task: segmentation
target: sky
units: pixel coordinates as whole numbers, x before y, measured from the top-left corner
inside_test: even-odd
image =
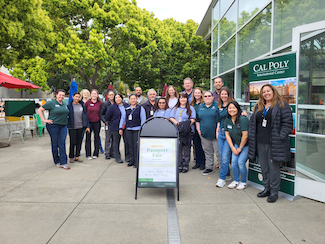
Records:
[[[173,18],[175,21],[186,23],[187,20],[190,19],[194,20],[196,23],[200,24],[212,0],[154,0],[136,0],[137,6],[150,12],[154,13],[155,17],[161,20],[169,18]]]

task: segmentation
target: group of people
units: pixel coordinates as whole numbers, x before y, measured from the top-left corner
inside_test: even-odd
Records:
[[[89,160],[97,158],[99,154],[101,121],[105,127],[105,159],[115,158],[116,163],[123,163],[120,151],[120,141],[122,136],[125,144],[125,159],[129,167],[138,167],[138,136],[140,128],[149,117],[163,117],[171,120],[177,128],[179,133],[179,173],[188,173],[192,146],[195,165],[191,168],[203,170],[203,175],[209,175],[213,173],[215,155],[218,161],[215,167],[220,167],[219,178],[216,184],[218,188],[226,185],[226,180],[230,178],[230,167],[233,174],[233,180],[227,187],[231,189],[235,188],[239,190],[245,189],[247,185],[247,160],[255,161],[257,156],[262,172],[265,189],[256,196],[261,197],[267,197],[268,203],[277,201],[280,184],[280,164],[291,160],[289,140],[288,136],[292,129],[293,121],[290,107],[272,85],[266,84],[261,89],[258,101],[254,108],[249,120],[246,112],[242,112],[240,106],[235,100],[230,89],[225,87],[221,77],[214,78],[215,92],[204,91],[199,87],[193,88],[193,82],[190,77],[184,79],[184,91],[179,94],[174,86],[170,85],[167,89],[166,97],[157,98],[155,89],[148,90],[147,97],[142,95],[141,87],[136,87],[134,93],[129,96],[129,103],[124,102],[122,93],[114,93],[111,89],[107,93],[107,100],[103,103],[99,98],[98,90],[92,90],[88,100],[84,94],[90,91],[85,90],[73,94],[73,100],[67,107],[63,102],[65,95],[64,90],[57,90],[56,99],[48,102],[39,109],[40,118],[45,122],[51,138],[53,159],[56,166],[69,169],[65,146],[66,133],[69,128],[70,144],[69,157],[70,163],[83,161],[79,158],[83,134],[86,133],[86,156]],[[94,133],[94,151],[91,150],[91,133]],[[43,114],[44,110],[49,110],[49,119],[45,119]]]

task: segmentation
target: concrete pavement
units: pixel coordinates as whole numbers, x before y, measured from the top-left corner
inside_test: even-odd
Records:
[[[38,139],[27,137],[24,145],[20,138],[13,138],[10,147],[0,149],[0,243],[140,243],[168,243],[167,204],[165,189],[138,189],[138,200],[134,199],[135,191],[136,170],[123,164],[116,164],[113,159],[105,160],[103,154],[94,160],[86,160],[83,146],[81,158],[85,162],[70,164],[70,171],[55,167],[52,161],[50,147],[50,138],[47,134]],[[207,177],[202,175],[202,171],[190,169],[188,173],[180,175],[180,201],[176,205],[181,243],[259,243],[325,243],[325,204],[303,198],[292,202],[282,198],[272,205],[265,200],[255,197],[259,190],[250,186],[242,191],[232,189],[214,187],[220,170],[214,170],[214,174]]]

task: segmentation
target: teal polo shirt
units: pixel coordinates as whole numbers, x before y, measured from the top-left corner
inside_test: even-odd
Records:
[[[49,111],[49,115],[48,119],[52,120],[53,122],[53,124],[64,125],[68,125],[68,120],[69,110],[64,102],[62,102],[62,106],[57,100],[48,101],[48,102],[42,106],[44,109]]]
[[[219,117],[219,114],[218,103],[214,101],[208,108],[204,103],[199,106],[197,110],[197,117],[196,121],[201,123],[200,124],[201,136],[207,139],[216,139],[216,130]]]
[[[225,131],[228,131],[235,144],[237,144],[239,147],[240,145],[240,144],[242,136],[242,132],[244,131],[248,131],[249,125],[249,121],[247,117],[242,115],[241,115],[239,119],[239,123],[238,125],[234,125],[231,119],[227,118],[225,119],[224,126]],[[248,140],[245,145],[246,147],[248,144]]]

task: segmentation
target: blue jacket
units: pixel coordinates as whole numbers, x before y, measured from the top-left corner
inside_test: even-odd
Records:
[[[117,104],[115,103],[114,103],[107,109],[106,116],[106,120],[109,124],[111,132],[112,131],[116,131],[120,130],[119,126],[121,118],[121,112]],[[129,105],[127,103],[123,103],[123,104],[126,109]]]
[[[69,129],[73,129],[74,127],[74,115],[73,104],[72,106],[73,101],[72,100],[68,106],[67,104],[67,106],[69,110],[68,127]],[[87,114],[85,106],[83,101],[80,101],[81,106],[82,104],[83,111],[82,115],[83,117],[82,119],[83,123],[83,127],[85,128],[89,128],[90,126],[89,120]]]

